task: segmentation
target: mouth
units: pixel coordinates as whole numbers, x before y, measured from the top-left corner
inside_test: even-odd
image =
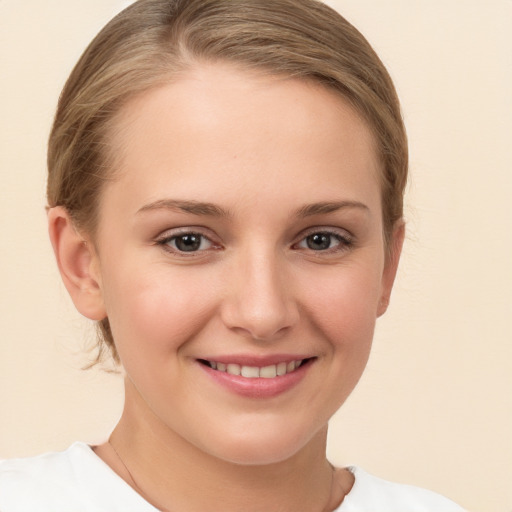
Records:
[[[250,379],[271,379],[284,376],[293,373],[300,368],[312,361],[315,358],[308,358],[304,359],[279,362],[275,364],[264,366],[250,366],[233,363],[226,363],[218,361],[213,361],[201,359],[198,360],[200,363],[214,370],[236,376],[240,376]]]

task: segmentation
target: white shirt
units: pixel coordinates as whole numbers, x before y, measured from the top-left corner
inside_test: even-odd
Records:
[[[159,512],[145,500],[94,453],[90,446],[84,443],[77,442],[65,451],[45,454],[35,457],[0,461],[0,512]],[[392,483],[372,476],[357,467],[349,467],[355,478],[353,488],[335,512],[464,512],[462,508],[442,496],[427,490],[411,486]]]

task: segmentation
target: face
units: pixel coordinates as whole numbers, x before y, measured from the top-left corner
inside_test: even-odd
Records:
[[[225,460],[254,464],[274,462],[290,457],[314,439],[357,384],[368,358],[376,319],[390,291],[394,270],[385,260],[378,167],[371,134],[359,116],[339,96],[311,83],[254,74],[219,65],[204,66],[190,71],[176,82],[148,92],[123,107],[112,143],[120,156],[119,174],[104,189],[101,200],[96,263],[101,296],[127,377],[127,400],[137,400],[160,428],[177,434],[202,451]]]

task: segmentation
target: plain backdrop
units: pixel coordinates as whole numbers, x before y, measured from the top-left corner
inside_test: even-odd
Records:
[[[332,4],[366,35],[390,70],[399,92],[410,139],[411,177],[407,197],[408,240],[389,313],[379,322],[372,356],[364,378],[330,426],[329,455],[336,464],[355,463],[382,477],[435,489],[476,512],[512,512],[512,178],[512,1],[504,0],[330,0]],[[67,447],[75,439],[93,443],[105,440],[120,414],[123,398],[121,377],[98,370],[82,371],[90,356],[85,349],[94,339],[93,327],[76,313],[59,279],[46,233],[45,204],[45,146],[58,95],[71,68],[87,44],[109,18],[130,2],[115,0],[0,0],[0,457],[24,456]]]

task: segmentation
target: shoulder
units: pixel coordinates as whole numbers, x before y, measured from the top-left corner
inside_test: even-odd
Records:
[[[349,470],[354,474],[355,480],[353,487],[338,510],[340,512],[366,512],[370,509],[374,512],[396,512],[402,510],[410,512],[465,512],[462,508],[450,500],[434,492],[418,487],[391,482],[371,475],[358,467],[350,467]]]
[[[65,512],[108,512],[120,511],[127,512],[151,512],[155,510],[136,493],[102,461],[97,457],[89,446],[84,443],[75,443],[63,452],[49,453],[34,457],[14,459],[0,461],[0,512]]]

